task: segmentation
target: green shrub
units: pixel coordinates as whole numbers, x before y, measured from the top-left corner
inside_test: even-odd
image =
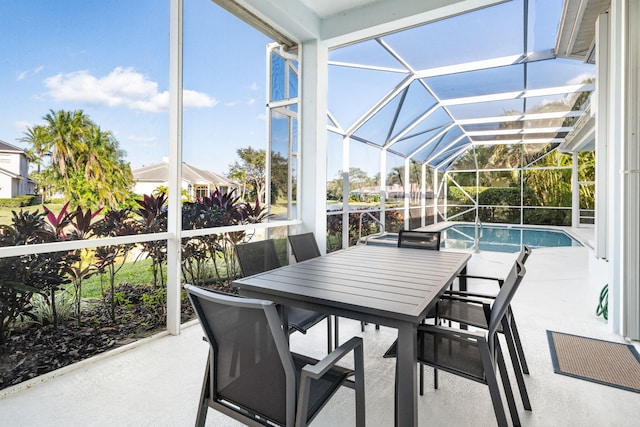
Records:
[[[12,198],[0,198],[0,207],[4,207],[15,208],[25,207],[33,205],[36,199],[36,195],[22,195],[24,196],[19,196]]]
[[[73,317],[76,305],[73,293],[64,290],[56,293],[55,306],[55,313],[50,299],[46,298],[40,294],[34,294],[31,299],[31,308],[30,312],[32,316],[26,318],[26,324],[35,323],[40,325],[55,324],[57,315],[57,322],[63,322]]]

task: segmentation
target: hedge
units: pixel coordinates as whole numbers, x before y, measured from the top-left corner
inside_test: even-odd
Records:
[[[25,195],[23,196],[18,196],[14,198],[0,198],[0,207],[4,207],[15,208],[24,207],[33,205],[36,199],[36,195]]]

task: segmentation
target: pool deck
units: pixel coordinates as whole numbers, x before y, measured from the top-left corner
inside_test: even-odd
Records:
[[[208,347],[195,321],[178,336],[163,335],[86,361],[57,373],[44,376],[0,395],[0,418],[2,426],[93,426],[193,426]],[[640,417],[638,394],[553,373],[546,333],[547,329],[624,343],[623,338],[612,332],[606,321],[594,314],[603,279],[590,268],[590,250],[585,247],[535,249],[526,264],[527,273],[512,303],[531,372],[525,379],[534,411],[526,413],[518,400],[522,425],[527,427],[568,426],[636,426]],[[419,423],[426,426],[492,426],[496,424],[487,388],[483,385],[441,372],[439,389],[433,389],[431,370],[427,369],[425,395],[419,397]],[[393,426],[394,360],[381,357],[396,337],[396,330],[384,327],[377,331],[371,324],[361,333],[359,322],[341,319],[342,342],[354,335],[362,336],[365,342],[365,376],[367,426]],[[353,390],[341,390],[311,425],[333,427],[354,425]],[[469,274],[505,275],[516,254],[481,252],[473,255],[469,265]],[[319,324],[306,334],[292,334],[292,349],[318,358],[326,354],[326,328]],[[231,427],[241,425],[210,409],[206,425]],[[482,290],[481,282],[469,281],[470,290]]]

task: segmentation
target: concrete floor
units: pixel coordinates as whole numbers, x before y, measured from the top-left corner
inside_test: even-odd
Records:
[[[0,394],[0,426],[193,426],[207,351],[199,326],[186,327],[180,335],[159,337],[115,354],[102,356],[80,364],[60,375]],[[595,271],[587,248],[536,249],[527,262],[527,274],[513,303],[531,373],[526,381],[534,411],[525,413],[519,400],[521,421],[524,426],[640,426],[640,400],[638,394],[553,373],[545,330],[553,330],[620,342],[622,338],[610,332],[606,322],[594,314],[603,280],[601,272]],[[419,398],[419,423],[424,426],[496,426],[487,387],[444,373],[440,373],[440,388],[433,390],[431,370],[427,368],[425,395]],[[393,426],[393,401],[394,361],[380,357],[396,337],[395,330],[386,328],[376,331],[372,324],[361,334],[359,322],[341,319],[342,339],[362,334],[365,344],[367,426]],[[338,392],[311,425],[336,427],[354,425],[354,401],[351,389]],[[484,252],[474,255],[469,265],[469,273],[505,275],[515,255]],[[306,335],[293,334],[292,349],[321,358],[325,353],[326,328],[319,324]],[[234,426],[241,425],[210,409],[207,420],[207,426]],[[478,283],[470,282],[470,288],[480,288]]]

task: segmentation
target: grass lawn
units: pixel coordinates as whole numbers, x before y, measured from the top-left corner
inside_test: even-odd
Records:
[[[25,211],[35,212],[37,209],[40,213],[44,211],[43,205],[33,205],[30,206],[19,208],[0,207],[0,225],[11,225],[13,216],[12,211],[20,212],[20,210]],[[52,211],[57,214],[62,208],[65,204],[51,203],[47,203],[46,206]]]
[[[116,274],[115,278],[116,288],[120,283],[141,284],[151,284],[153,281],[153,276],[151,268],[151,259],[143,259],[136,262],[125,263],[121,270]],[[109,287],[109,280],[108,275],[103,275],[103,284],[101,285],[101,275],[95,275],[90,278],[82,282],[82,298],[102,298],[102,285],[106,291]],[[166,266],[163,266],[163,272],[166,280]]]

